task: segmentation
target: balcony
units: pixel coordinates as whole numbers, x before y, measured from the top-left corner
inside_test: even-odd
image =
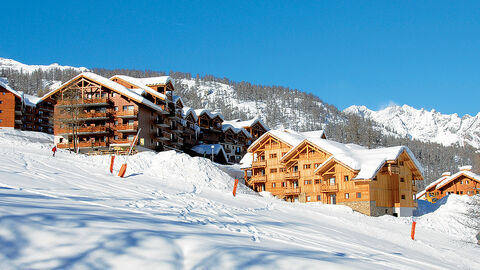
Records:
[[[77,130],[77,135],[96,134],[104,134],[109,133],[109,129],[107,127],[103,126],[89,126],[85,127],[78,127]],[[58,129],[57,130],[57,134],[64,135],[72,134],[72,129],[68,128],[60,128]]]
[[[104,106],[109,105],[110,101],[106,98],[99,98],[97,99],[88,99],[68,100],[64,100],[58,101],[57,106],[62,107],[75,107],[94,106]]]
[[[162,141],[166,141],[170,140],[170,136],[168,133],[168,135],[161,132],[162,133],[157,133],[156,135],[156,139]]]
[[[320,191],[323,192],[338,192],[339,188],[338,190],[338,184],[330,185],[326,184],[322,184],[320,187]]]
[[[118,111],[116,112],[116,116],[120,118],[136,118],[138,114],[138,111],[136,110],[129,110],[127,111],[121,111],[123,112]]]
[[[266,176],[264,175],[254,175],[250,178],[249,182],[250,184],[257,183],[265,183],[266,181]]]
[[[284,190],[284,195],[287,196],[292,196],[299,195],[301,193],[301,189],[300,187],[297,187],[293,188],[288,188]]]
[[[300,175],[301,174],[297,171],[295,172],[286,172],[285,175],[285,179],[290,180],[299,179]]]
[[[92,112],[88,113],[83,113],[78,115],[78,120],[106,120],[109,118],[107,113],[105,112]]]
[[[255,161],[252,162],[252,167],[266,167],[266,160],[257,160]]]
[[[80,148],[88,148],[101,147],[105,147],[107,146],[106,142],[78,142],[77,145]],[[56,145],[59,148],[74,148],[74,144],[72,143],[60,143]]]
[[[155,125],[159,127],[163,127],[165,128],[170,127],[170,124],[168,123],[166,123],[162,120],[164,119],[158,119],[154,121]]]
[[[23,113],[21,107],[15,106],[15,115],[22,115]]]
[[[131,145],[133,141],[133,139],[118,139],[114,140],[111,140],[110,143],[111,146],[118,145]]]
[[[131,125],[125,124],[121,124],[123,125],[116,125],[115,127],[116,131],[124,133],[127,132],[136,132],[138,129],[138,125],[135,124]]]

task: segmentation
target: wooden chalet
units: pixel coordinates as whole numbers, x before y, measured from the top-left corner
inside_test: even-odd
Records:
[[[220,141],[220,139],[222,132],[222,123],[224,119],[222,114],[217,112],[211,112],[206,109],[198,109],[194,111],[198,118],[197,124],[200,128],[200,132],[199,141],[204,144],[215,144]]]
[[[263,135],[248,148],[248,153],[242,161],[242,167],[245,172],[245,183],[257,191],[269,191],[275,196],[291,202],[320,202],[328,204],[341,204],[346,205],[357,211],[368,215],[377,216],[387,214],[398,216],[410,216],[417,205],[414,197],[416,193],[415,181],[423,180],[423,169],[408,148],[404,146],[375,149],[368,149],[354,144],[343,144],[325,139],[325,134],[320,131],[302,133],[289,130],[271,130]]]
[[[169,76],[139,79],[126,76],[115,76],[110,79],[88,72],[84,72],[73,78],[54,90],[45,95],[41,100],[54,100],[55,126],[54,132],[55,142],[59,148],[73,148],[76,144],[78,148],[90,151],[94,149],[98,150],[107,149],[124,149],[130,145],[139,129],[141,129],[137,143],[139,147],[156,150],[173,149],[179,149],[182,144],[177,135],[173,132],[177,127],[175,119],[176,115],[171,110],[174,105],[171,96],[173,85]],[[75,133],[77,137],[77,142],[72,141]]]
[[[464,166],[459,168],[459,172],[452,175],[450,172],[443,173],[441,177],[430,184],[426,188],[426,189],[417,194],[417,198],[427,200],[434,203],[438,200],[450,194],[465,195],[471,196],[475,195],[480,194],[480,175],[476,174],[471,171],[472,167],[470,166]]]
[[[200,129],[198,125],[198,118],[195,112],[195,110],[189,107],[184,106],[181,113],[183,120],[184,131],[183,134],[184,150],[190,149],[197,144],[199,137],[200,133]]]
[[[230,125],[236,128],[242,128],[246,130],[251,136],[251,138],[250,138],[252,142],[256,140],[261,136],[266,133],[269,129],[267,125],[260,119],[258,118],[254,118],[254,119],[243,121],[239,119],[224,121],[223,124],[228,125]]]
[[[38,97],[26,94],[20,91],[16,91],[9,86],[7,80],[3,78],[0,78],[0,127],[5,128],[12,128],[31,131],[39,131],[47,133],[53,133],[53,125],[52,121],[53,113],[53,105],[48,101],[41,101]]]

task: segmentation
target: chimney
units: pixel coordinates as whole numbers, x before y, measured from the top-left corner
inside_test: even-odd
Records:
[[[445,173],[442,173],[441,177],[442,175],[442,177],[451,176],[451,172],[443,172]]]
[[[471,171],[472,167],[473,166],[467,165],[469,166],[463,166],[459,167],[459,170],[462,171]]]

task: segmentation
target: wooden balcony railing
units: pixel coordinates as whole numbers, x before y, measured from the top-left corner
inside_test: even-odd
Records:
[[[82,134],[90,134],[101,133],[105,133],[109,132],[109,129],[107,127],[103,126],[88,126],[86,127],[78,127],[77,130],[77,134],[81,135]],[[70,128],[58,128],[56,131],[57,134],[70,134],[72,133],[72,129]]]
[[[331,185],[327,184],[322,184],[320,187],[321,192],[338,192],[339,188],[338,190],[338,184]]]
[[[257,160],[252,162],[252,167],[265,167],[266,165],[266,160]]]
[[[115,128],[118,132],[130,132],[137,131],[138,127],[138,125],[137,124],[131,125],[125,124],[121,124],[123,125],[116,125]]]
[[[78,107],[90,105],[108,105],[110,101],[106,98],[98,98],[96,99],[88,99],[68,100],[59,100],[57,103],[58,106],[65,107]]]
[[[300,176],[300,172],[296,171],[297,172],[286,172],[285,175],[285,179],[298,179]]]
[[[77,145],[80,148],[99,147],[105,147],[107,146],[106,142],[78,142]],[[59,148],[74,148],[74,144],[72,143],[60,143],[56,145]]]
[[[289,196],[293,195],[297,195],[301,193],[301,188],[299,187],[295,187],[297,188],[288,188],[284,190],[284,195]]]
[[[266,181],[266,176],[264,175],[254,175],[250,178],[249,183],[265,183]]]
[[[137,117],[138,113],[138,111],[136,110],[130,110],[126,111],[120,111],[122,112],[118,111],[116,112],[116,116],[120,118],[133,118]]]
[[[127,144],[131,145],[133,141],[133,139],[129,140],[131,139],[118,139],[110,141],[110,144]]]

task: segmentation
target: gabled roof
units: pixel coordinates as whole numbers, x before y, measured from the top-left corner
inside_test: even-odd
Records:
[[[140,95],[129,89],[120,84],[94,73],[88,72],[83,72],[70,80],[61,85],[60,87],[49,92],[42,97],[41,100],[44,100],[49,97],[61,90],[65,88],[80,78],[85,78],[95,82],[124,96],[134,100],[139,103],[147,106],[157,111],[164,112],[160,106],[156,105]]]
[[[287,144],[292,147],[296,146],[297,145],[302,142],[305,138],[304,136],[297,132],[289,129],[278,129],[276,130],[270,130],[258,138],[248,149],[248,151],[251,151],[258,145],[266,138],[270,136],[271,136]]]
[[[247,138],[251,138],[252,137],[250,133],[246,130],[243,128],[237,128],[229,124],[222,124],[222,131],[225,132],[230,129],[231,130],[236,134],[243,133]],[[223,123],[225,123],[224,121]]]
[[[190,107],[183,107],[182,110],[182,118],[186,119],[190,113],[193,117],[195,121],[198,121],[198,117],[197,114],[196,114],[194,109]]]
[[[237,119],[225,121],[223,123],[232,125],[233,127],[240,128],[252,127],[254,125],[258,123],[259,124],[267,131],[269,131],[269,129],[265,123],[259,118],[249,119],[251,120],[242,121],[241,119]]]
[[[0,87],[2,87],[16,96],[21,99],[23,99],[23,97],[22,93],[17,91],[10,87],[8,83],[8,79],[3,77],[0,77]]]
[[[212,112],[206,109],[196,109],[195,112],[197,115],[199,117],[205,114],[208,115],[209,118],[213,119],[217,117],[219,117],[223,122],[224,118],[223,115],[221,113],[217,112]]]
[[[467,177],[471,179],[480,183],[480,175],[474,173],[470,171],[462,170],[450,176],[446,177],[441,181],[439,181],[435,187],[435,189],[439,189],[458,178],[458,177],[463,176]]]
[[[40,97],[32,95],[26,94],[24,94],[24,104],[27,106],[34,107],[39,103],[42,101]]]
[[[166,85],[169,81],[173,86],[174,84],[174,80],[169,76],[160,76],[156,77],[140,78],[139,77],[140,82],[148,86],[157,85]]]
[[[176,103],[177,103],[179,100],[184,108],[185,105],[182,98],[179,96],[175,96],[174,94],[173,98],[173,102]]]
[[[145,92],[164,100],[168,100],[166,96],[162,93],[160,93],[154,90],[142,82],[143,79],[149,79],[147,78],[136,78],[124,75],[115,75],[110,78],[111,81],[115,78],[117,78],[127,82],[138,87]]]
[[[346,166],[352,170],[359,172],[353,180],[368,179],[372,179],[387,161],[391,161],[395,160],[404,152],[408,155],[415,165],[422,176],[423,174],[423,168],[408,147],[404,146],[390,147],[386,148],[370,149],[354,144],[345,144],[317,137],[307,137],[295,146],[281,158],[280,162],[285,162],[293,155],[294,151],[306,144],[310,144],[315,147],[331,155],[332,158]],[[327,163],[324,163],[315,170],[315,173],[321,170]]]
[[[208,155],[212,154],[212,145],[213,147],[213,154],[216,155],[224,155],[222,156],[226,159],[224,160],[228,160],[226,154],[222,145],[220,144],[200,144],[195,146],[191,149],[191,150],[199,154],[204,155]]]

